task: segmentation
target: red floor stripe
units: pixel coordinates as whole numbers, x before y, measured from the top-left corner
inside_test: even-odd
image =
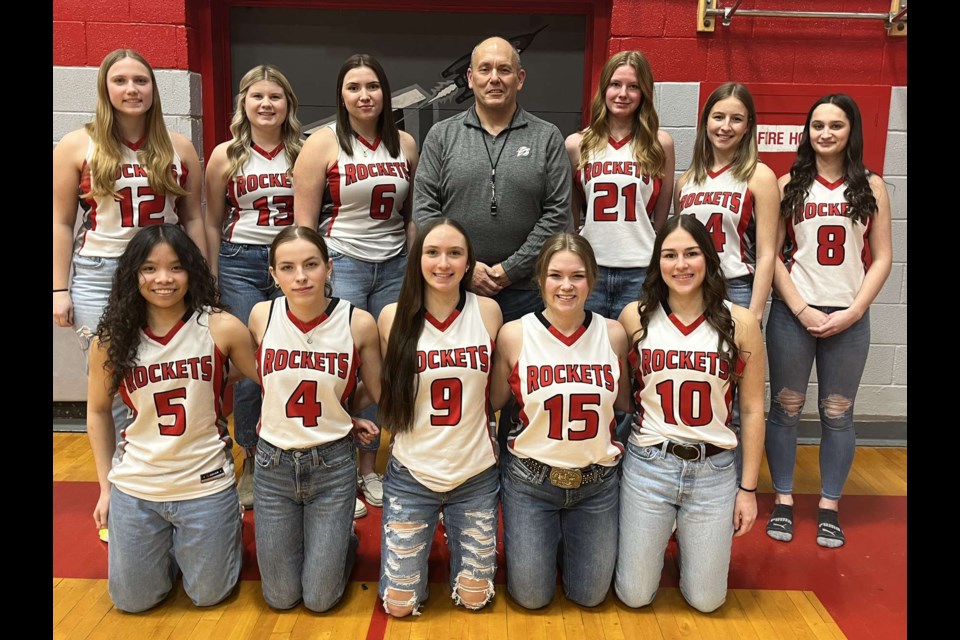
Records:
[[[841,549],[823,549],[815,544],[817,495],[796,495],[794,541],[788,544],[773,541],[764,534],[766,520],[772,508],[772,495],[758,496],[760,514],[753,532],[734,540],[729,585],[733,589],[813,590],[844,633],[851,639],[891,640],[906,637],[906,497],[852,496],[843,498],[841,520],[848,543]],[[107,579],[107,546],[98,540],[91,515],[100,490],[96,482],[54,482],[53,577]],[[351,580],[377,584],[379,577],[380,520],[382,509],[370,507],[368,516],[356,521],[361,543]],[[429,578],[432,583],[449,582],[449,553],[438,528],[429,560]],[[243,545],[244,553],[242,579],[259,580],[254,543],[253,512],[244,515]],[[388,619],[377,599],[366,638],[376,640],[383,637]],[[675,587],[678,583],[675,543],[670,545],[661,585]],[[502,548],[498,550],[497,584],[504,584]]]

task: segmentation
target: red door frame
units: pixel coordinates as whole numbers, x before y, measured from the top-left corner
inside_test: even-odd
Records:
[[[597,84],[601,68],[606,59],[610,30],[612,0],[484,0],[474,3],[459,2],[452,0],[394,0],[389,2],[382,0],[214,0],[207,2],[193,0],[195,4],[200,54],[200,71],[202,78],[202,105],[204,117],[203,137],[204,157],[208,157],[217,143],[229,137],[229,122],[233,107],[231,103],[233,94],[230,75],[230,51],[229,14],[232,7],[262,7],[400,11],[409,12],[474,12],[482,11],[529,14],[545,13],[583,15],[586,19],[583,106],[584,117],[588,117],[592,93]]]

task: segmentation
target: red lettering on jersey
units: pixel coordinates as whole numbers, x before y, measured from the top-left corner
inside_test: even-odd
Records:
[[[356,165],[352,164],[349,164],[344,166],[345,186],[349,186],[357,181],[356,169]]]

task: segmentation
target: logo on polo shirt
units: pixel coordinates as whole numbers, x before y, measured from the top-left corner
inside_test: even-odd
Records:
[[[526,157],[530,155],[530,148],[526,146],[522,146],[518,148],[517,153],[517,157]]]

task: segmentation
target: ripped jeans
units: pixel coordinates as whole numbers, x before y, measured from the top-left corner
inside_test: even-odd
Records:
[[[74,309],[74,325],[87,366],[89,368],[89,350],[93,334],[97,328],[102,314],[107,304],[113,284],[113,276],[118,264],[119,258],[74,255],[72,261],[73,271],[70,293]],[[133,422],[131,412],[118,392],[114,397],[112,408],[116,439],[119,444],[121,432]]]
[[[856,445],[853,416],[855,400],[870,346],[870,329],[869,310],[855,323],[839,334],[823,339],[813,337],[780,299],[773,299],[766,329],[771,399],[766,426],[765,447],[774,488],[780,494],[792,494],[797,441],[797,426],[801,416],[812,366],[816,360],[818,392],[818,406],[821,423],[821,440],[819,456],[822,498],[839,501],[853,461]],[[815,307],[827,314],[840,309],[835,307]]]
[[[381,539],[381,566],[379,591],[386,611],[388,604],[394,609],[412,608],[412,615],[420,615],[419,608],[429,595],[428,559],[440,512],[443,512],[450,558],[450,577],[451,597],[456,603],[473,610],[481,609],[493,598],[496,567],[496,539],[498,524],[499,470],[494,465],[448,492],[438,493],[428,488],[415,479],[404,465],[391,455],[384,481],[383,527]],[[463,584],[463,580],[484,584]]]

